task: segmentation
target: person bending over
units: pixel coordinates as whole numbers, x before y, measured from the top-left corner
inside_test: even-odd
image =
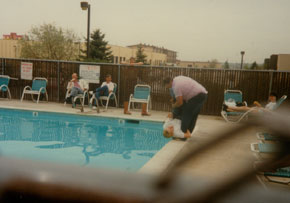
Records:
[[[163,82],[166,88],[172,88],[173,93],[176,99],[176,102],[172,104],[172,108],[175,109],[182,106],[181,125],[181,129],[183,133],[187,133],[188,129],[191,134],[195,127],[198,116],[203,105],[207,97],[207,90],[200,84],[196,81],[191,78],[183,76],[178,76],[174,78],[166,78]]]

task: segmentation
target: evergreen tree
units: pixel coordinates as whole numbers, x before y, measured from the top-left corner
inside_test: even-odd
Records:
[[[146,57],[147,57],[144,53],[144,48],[143,50],[142,44],[139,44],[137,48],[136,57],[136,61],[137,63],[141,62],[145,64],[146,62]]]
[[[258,66],[256,62],[257,61],[254,61],[250,68],[251,69],[253,70],[258,68]]]
[[[108,47],[108,42],[104,40],[105,36],[99,29],[98,29],[94,31],[90,36],[91,39],[89,47],[89,58],[83,57],[82,58],[87,61],[102,62],[112,62],[112,51],[110,51],[110,47]],[[87,52],[83,50],[83,54]]]
[[[229,65],[228,61],[225,61],[224,65],[224,69],[229,69],[230,68]]]

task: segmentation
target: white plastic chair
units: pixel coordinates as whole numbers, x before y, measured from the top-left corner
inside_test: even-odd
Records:
[[[33,87],[28,86],[24,87],[23,93],[21,98],[21,102],[22,102],[25,94],[30,94],[32,98],[33,101],[35,101],[33,95],[38,95],[36,102],[39,103],[39,99],[41,94],[45,94],[46,95],[46,99],[48,102],[48,96],[46,88],[47,84],[47,80],[46,78],[36,77],[33,79],[32,86]]]
[[[112,92],[107,96],[99,96],[101,97],[99,99],[101,104],[104,108],[104,105],[102,101],[106,101],[105,110],[109,109],[108,108],[108,105],[110,100],[114,100],[115,102],[116,107],[118,107],[118,103],[116,95],[117,88],[117,84],[116,83],[112,83],[114,84],[114,88]],[[92,96],[90,100],[90,104],[91,108],[93,105],[93,101],[96,100],[96,103],[98,107],[98,102],[93,91],[90,91],[90,93]]]
[[[131,102],[132,104],[132,108],[134,108],[134,103],[146,103],[147,105],[147,112],[149,112],[149,106],[151,102],[150,101],[151,97],[150,99],[151,87],[149,85],[145,85],[137,84],[134,88],[134,94],[131,94],[129,99],[128,110],[129,112],[130,110]]]

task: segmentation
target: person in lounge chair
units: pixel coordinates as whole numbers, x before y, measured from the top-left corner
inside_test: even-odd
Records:
[[[102,96],[108,96],[112,91],[113,93],[114,87],[114,83],[112,82],[112,78],[110,74],[107,74],[105,80],[107,81],[104,81],[101,85],[101,87],[97,88],[95,92],[95,93],[96,100],[100,100],[98,99]],[[94,103],[94,107],[92,108],[96,108],[96,103]]]
[[[258,102],[256,101],[253,103],[255,108],[256,107],[261,108],[260,110],[262,109],[270,111],[274,110],[276,104],[277,98],[277,94],[273,92],[271,92],[269,96],[267,105],[264,107]],[[229,112],[245,112],[250,110],[254,107],[243,106],[240,106],[230,105],[223,104],[223,110]],[[258,112],[258,109],[257,110]]]
[[[67,98],[66,97],[66,102],[72,102],[73,105],[74,101],[74,97],[78,95],[79,94],[83,94],[84,92],[84,91],[88,89],[88,84],[85,80],[81,79],[79,81],[77,72],[72,74],[72,78],[69,82],[67,86],[67,90],[69,90],[69,94]],[[74,108],[74,105],[73,106]]]
[[[163,136],[167,138],[179,138],[183,139],[186,138],[190,138],[191,136],[191,134],[189,130],[188,130],[184,133],[181,129],[181,120],[179,119],[173,118],[173,114],[171,113],[170,112],[163,126]]]

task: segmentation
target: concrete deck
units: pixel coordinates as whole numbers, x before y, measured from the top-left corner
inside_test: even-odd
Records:
[[[258,142],[255,135],[258,129],[249,129],[248,131],[235,137],[224,140],[221,140],[220,144],[215,146],[211,149],[203,153],[193,160],[190,160],[185,166],[181,167],[181,173],[185,173],[192,176],[196,176],[217,180],[223,179],[235,174],[242,169],[253,166],[253,161],[256,160],[250,149],[250,143]],[[217,132],[224,130],[232,126],[233,124],[226,123],[221,117],[207,116],[199,116],[196,128],[191,139],[187,141],[180,141],[172,140],[159,151],[144,167],[140,169],[139,173],[152,173],[157,174],[161,173],[178,154],[186,152],[190,147],[196,147],[201,143],[206,142],[216,136]],[[0,108],[15,108],[31,110],[77,114],[95,116],[116,117],[118,118],[133,119],[156,121],[162,122],[166,117],[167,113],[163,112],[151,111],[151,116],[140,116],[140,110],[133,111],[131,115],[124,115],[122,109],[110,108],[106,112],[102,109],[100,113],[87,107],[85,108],[83,113],[78,109],[71,108],[71,105],[65,105],[58,103],[48,103],[42,102],[38,104],[28,101],[19,102],[19,100],[6,100],[0,99]]]

